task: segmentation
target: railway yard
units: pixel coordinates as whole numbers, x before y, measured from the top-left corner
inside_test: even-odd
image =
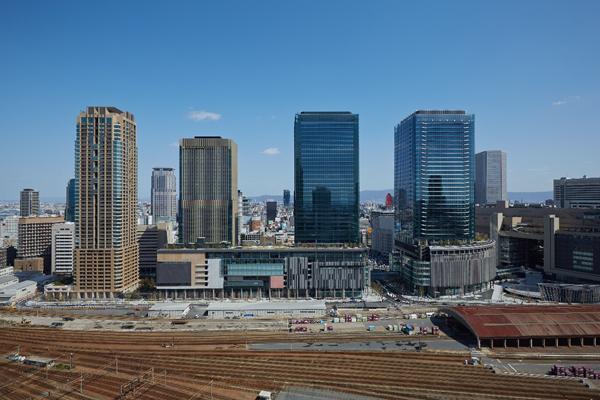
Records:
[[[208,330],[166,331],[148,331],[80,330],[7,323],[0,329],[0,399],[173,399],[255,399],[260,390],[281,393],[281,398],[325,398],[322,393],[338,393],[330,398],[423,399],[600,399],[600,390],[578,378],[520,374],[464,363],[472,356],[468,347],[452,345],[448,348],[443,345],[449,338],[410,338],[411,344],[394,332],[339,331],[323,333],[291,333],[281,330],[212,331]],[[22,357],[52,360],[54,364],[46,368],[8,359],[17,353]],[[34,318],[31,313],[4,312],[0,317],[6,321],[9,316]],[[36,312],[36,318],[56,318],[60,315],[55,312],[49,314]],[[414,347],[417,341],[431,343],[426,347]],[[289,393],[295,390],[302,394],[294,397]],[[107,317],[96,317],[90,321],[97,321]],[[237,321],[220,321],[224,324]]]

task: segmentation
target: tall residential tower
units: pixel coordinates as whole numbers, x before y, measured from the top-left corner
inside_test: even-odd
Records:
[[[69,180],[66,190],[66,196],[65,217],[65,221],[70,222],[75,222],[76,192],[76,181],[74,178]]]
[[[173,168],[153,168],[151,183],[151,212],[154,223],[163,222],[174,222],[176,219],[177,209],[176,186],[176,179]]]
[[[74,267],[75,291],[81,297],[112,297],[121,293],[135,290],[138,286],[139,277],[138,266],[138,249],[136,233],[137,219],[137,165],[136,124],[133,114],[113,107],[93,106],[80,113],[77,119],[77,135],[75,145],[75,178],[77,182],[77,202],[75,220],[75,262]]]
[[[484,151],[476,154],[475,177],[475,202],[482,205],[489,204],[494,204],[499,201],[508,201],[507,188],[507,158],[505,152],[498,150],[491,151]]]
[[[297,244],[308,243],[359,243],[359,231],[358,227],[359,211],[359,116],[350,112],[302,112],[296,115],[294,128],[295,184],[294,214],[295,224],[295,240]]]
[[[237,214],[238,202],[237,171],[237,146],[233,140],[214,136],[196,136],[198,137],[181,139],[180,144],[180,158],[179,241],[183,243],[194,243],[201,237],[208,243],[227,242],[234,246],[237,242]]]

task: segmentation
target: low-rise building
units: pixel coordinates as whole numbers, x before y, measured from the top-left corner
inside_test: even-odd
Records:
[[[19,282],[5,287],[0,289],[0,304],[8,305],[23,301],[34,297],[37,290],[37,286],[36,282],[26,280],[26,281]]]
[[[369,286],[370,278],[366,248],[312,247],[259,247],[243,248],[170,248],[159,250],[156,283],[159,290],[165,297],[178,298],[327,298],[361,297]]]
[[[297,318],[310,317],[308,318],[323,317],[326,313],[326,305],[324,300],[299,300],[297,301],[271,301],[249,302],[210,302],[206,311],[209,318],[221,319],[242,318],[271,318],[284,317],[289,318],[293,317]]]

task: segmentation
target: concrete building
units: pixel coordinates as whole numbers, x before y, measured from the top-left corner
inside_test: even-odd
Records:
[[[70,276],[73,274],[74,262],[75,229],[75,224],[71,222],[60,224],[54,224],[52,227],[52,261],[51,270],[52,274],[64,276]]]
[[[25,281],[19,282],[5,287],[0,289],[0,304],[5,305],[11,305],[34,297],[37,291],[37,286],[36,282],[27,280]]]
[[[7,256],[7,249],[3,247],[0,247],[0,268],[3,268],[7,266],[8,265],[7,262],[8,261]]]
[[[600,282],[600,210],[596,209],[517,208],[498,209],[486,208],[479,211],[483,220],[488,215],[489,237],[498,242],[498,272],[504,271],[517,270],[521,267],[543,267],[546,276],[561,282],[576,283]]]
[[[295,177],[294,208],[295,240],[297,244],[308,243],[359,243],[359,136],[359,115],[348,112],[302,112],[295,115],[294,128],[294,159]]]
[[[277,216],[277,202],[275,201],[267,201],[266,204],[266,220],[267,224],[274,222]]]
[[[20,191],[20,216],[23,217],[36,216],[40,214],[40,209],[39,192],[29,188]]]
[[[394,212],[390,210],[385,210],[383,211],[371,211],[371,220],[370,220],[372,229],[371,238],[371,249],[380,254],[386,256],[392,252],[394,248]]]
[[[76,180],[74,179],[70,179],[66,188],[66,201],[64,217],[66,222],[75,222],[75,217],[77,197],[77,193]]]
[[[167,245],[168,241],[170,227],[169,223],[159,223],[161,224],[149,225],[137,225],[137,233],[139,252],[139,274],[141,278],[156,278],[157,254],[159,249],[161,249]]]
[[[324,300],[298,300],[296,301],[271,301],[249,302],[213,302],[209,303],[206,313],[209,318],[220,319],[243,318],[275,318],[279,317],[294,318],[318,318],[326,315],[326,305]]]
[[[475,179],[475,200],[476,204],[495,204],[499,201],[508,201],[507,186],[507,157],[505,152],[498,150],[484,151],[476,154]]]
[[[0,222],[0,245],[4,247],[17,246],[18,244],[18,226],[20,216],[12,215],[8,216],[1,221]]]
[[[151,213],[154,223],[165,222],[172,222],[176,221],[177,211],[176,178],[173,168],[167,168],[157,167],[153,168],[151,182]]]
[[[198,137],[181,139],[180,144],[180,160],[179,241],[186,244],[194,243],[200,238],[204,238],[206,243],[217,243],[226,242],[232,245],[236,245],[237,235],[237,214],[238,202],[237,195],[238,191],[237,182],[238,178],[237,165],[237,146],[233,140],[214,136],[196,136]]]
[[[22,260],[33,258],[39,258],[43,259],[43,271],[47,274],[51,273],[52,265],[52,230],[54,225],[64,223],[64,217],[41,217],[31,216],[29,217],[21,217],[19,220],[18,231],[19,243],[17,255],[21,266],[24,261]]]
[[[157,280],[157,289],[167,298],[329,298],[361,297],[369,287],[370,273],[367,264],[367,250],[363,248],[311,247],[254,247],[252,248],[172,248],[159,250],[158,255]]]
[[[137,154],[136,123],[133,114],[113,107],[91,106],[79,114],[76,125],[77,134],[75,144],[75,178],[77,182],[77,213],[75,227],[75,246],[74,291],[82,298],[110,298],[137,289],[139,282],[138,251],[136,230],[137,222]]]
[[[557,207],[564,208],[600,208],[600,177],[594,178],[589,178],[585,176],[582,178],[562,178],[554,180],[554,202]]]

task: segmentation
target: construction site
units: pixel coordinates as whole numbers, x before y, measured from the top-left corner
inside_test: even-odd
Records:
[[[600,399],[600,390],[591,379],[561,375],[547,376],[545,364],[541,373],[508,372],[480,361],[488,355],[445,335],[434,336],[421,329],[410,335],[384,328],[385,322],[375,331],[366,330],[307,332],[241,329],[229,331],[187,330],[144,331],[86,330],[64,329],[61,325],[37,326],[31,313],[1,310],[3,325],[0,331],[0,399],[190,399],[391,399]],[[60,318],[68,324],[74,317],[53,313],[43,317]],[[22,323],[12,323],[8,316],[21,317]],[[106,316],[88,317],[90,321],[101,322]],[[171,320],[175,327],[187,321]],[[600,357],[592,358],[587,363],[599,362]],[[119,317],[127,323],[133,317]],[[566,361],[571,357],[562,353],[561,358]],[[518,353],[521,362],[528,357]],[[508,360],[516,355],[504,354]],[[224,325],[234,321],[221,321]]]

